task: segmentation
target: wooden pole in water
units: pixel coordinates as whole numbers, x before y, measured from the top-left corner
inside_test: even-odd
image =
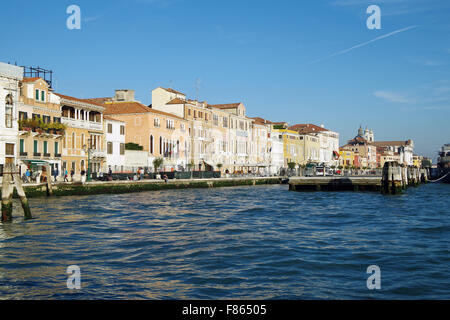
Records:
[[[32,219],[32,217],[28,201],[22,185],[22,182],[20,178],[18,173],[15,173],[13,176],[15,184],[16,189],[24,212],[24,216],[25,220]]]
[[[13,186],[11,183],[11,172],[13,172],[14,168],[13,164],[7,163],[5,166],[3,177],[2,186],[2,199],[1,203],[2,219],[3,222],[12,221],[12,202]]]
[[[46,164],[45,169],[46,167],[46,176],[47,182],[46,186],[47,196],[52,196],[53,194],[51,182],[51,173],[49,164]]]
[[[24,215],[25,219],[32,219],[32,217],[28,202],[22,184],[20,177],[13,164],[5,164],[2,186],[2,221],[4,222],[12,220],[12,198],[15,184],[16,189],[22,205],[24,211]]]

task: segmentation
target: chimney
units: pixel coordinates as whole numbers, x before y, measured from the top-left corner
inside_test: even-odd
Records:
[[[135,96],[135,91],[133,90],[126,90],[121,89],[123,90],[116,90],[115,93],[114,101],[121,102],[134,102]]]

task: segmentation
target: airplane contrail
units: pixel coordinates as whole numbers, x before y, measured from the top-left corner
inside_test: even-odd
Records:
[[[310,64],[312,64],[340,55],[347,53],[355,49],[365,46],[369,44],[377,41],[394,35],[400,33],[419,27],[419,25],[414,25],[412,26],[400,29],[384,35],[378,37],[363,43],[353,46],[350,48],[343,50],[339,51],[328,56],[311,62]]]

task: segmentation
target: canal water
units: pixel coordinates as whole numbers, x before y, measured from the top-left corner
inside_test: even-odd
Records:
[[[299,193],[289,192],[287,186],[272,186],[177,190],[119,195],[102,195],[29,200],[35,220],[25,222],[17,202],[14,223],[0,224],[0,299],[280,299],[450,299],[450,185],[430,184],[408,190],[401,196],[384,196],[378,193],[330,192]],[[381,269],[381,290],[367,290],[367,268],[375,264]],[[81,271],[81,289],[72,291],[66,288],[69,265],[78,265]]]

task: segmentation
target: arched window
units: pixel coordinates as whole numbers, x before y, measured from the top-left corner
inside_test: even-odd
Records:
[[[150,145],[149,150],[151,154],[153,154],[154,146],[154,139],[152,134],[150,137]]]
[[[6,97],[5,110],[5,126],[8,128],[12,128],[13,112],[13,96],[10,94],[9,93]]]

